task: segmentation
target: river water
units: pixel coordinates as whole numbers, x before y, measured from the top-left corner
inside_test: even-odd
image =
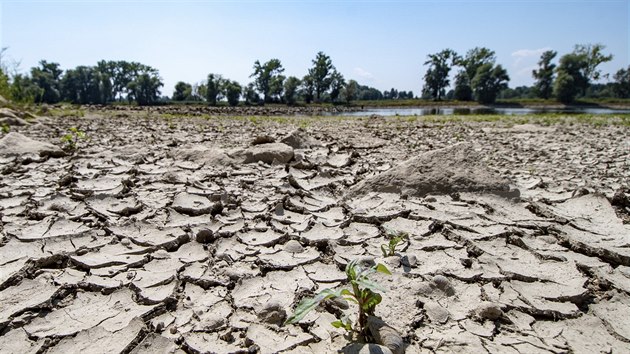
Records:
[[[365,108],[367,109],[351,112],[345,112],[333,113],[333,115],[350,116],[368,116],[372,115],[389,116],[411,116],[416,115],[420,116],[433,115],[459,115],[482,114],[517,115],[558,113],[573,114],[592,114],[597,115],[620,114],[630,114],[630,109],[616,109],[591,107],[567,108],[477,108],[409,108],[403,107],[401,108]]]

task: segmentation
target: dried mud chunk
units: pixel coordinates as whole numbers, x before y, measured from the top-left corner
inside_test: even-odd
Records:
[[[311,229],[305,232],[301,233],[301,239],[309,244],[314,244],[331,241],[336,241],[342,239],[344,236],[344,232],[340,228],[334,227],[328,227],[320,223],[316,223]]]
[[[307,344],[315,339],[312,335],[308,334],[296,329],[295,326],[291,326],[283,328],[278,331],[273,330],[262,325],[254,323],[250,325],[246,333],[246,338],[254,344],[258,345],[260,354],[271,353],[276,353],[291,349],[301,345]]]
[[[221,207],[221,203],[211,202],[207,197],[193,194],[186,193],[180,193],[175,196],[171,207],[178,212],[188,215],[195,216],[217,212]]]
[[[168,249],[171,249],[176,247],[188,240],[188,235],[183,229],[175,227],[159,228],[156,226],[146,222],[131,222],[121,226],[112,226],[108,229],[115,235],[121,237],[126,237],[132,240],[136,244],[148,247],[160,247]]]
[[[274,271],[267,273],[265,277],[257,277],[245,279],[241,279],[232,292],[232,296],[234,301],[234,305],[239,308],[247,308],[257,310],[261,309],[270,299],[274,299],[288,309],[294,302],[295,296],[300,292],[315,289],[315,284],[307,276],[303,269],[300,267],[289,271]]]
[[[22,159],[27,159],[40,160],[40,158],[53,157],[61,157],[65,156],[64,150],[52,144],[34,140],[16,132],[10,132],[0,139],[0,156],[5,157],[12,156],[16,156]]]
[[[24,228],[17,238],[23,241],[29,241],[53,238],[70,238],[82,235],[91,229],[80,223],[63,218],[57,219],[53,217],[49,217],[36,224],[25,228]]]
[[[112,332],[98,326],[79,332],[75,337],[66,337],[53,347],[48,349],[47,353],[63,354],[67,353],[78,352],[101,353],[124,352],[129,349],[136,339],[142,332],[145,328],[144,322],[138,318],[134,318],[125,328]]]
[[[42,352],[43,350],[45,340],[34,341],[30,340],[27,333],[20,328],[16,328],[4,333],[0,337],[0,351],[7,353],[33,354]]]
[[[456,192],[487,192],[516,198],[519,194],[517,190],[512,190],[509,181],[478,163],[482,160],[480,153],[474,150],[472,144],[466,143],[460,143],[446,148],[428,152],[408,160],[384,173],[363,180],[349,190],[345,197],[357,197],[372,192],[396,193],[419,197],[423,197],[429,194],[450,194]]]
[[[482,320],[489,320],[493,321],[498,319],[503,316],[503,312],[500,304],[495,303],[491,302],[483,302],[476,307],[474,311],[474,315],[478,318]]]
[[[214,352],[219,353],[238,353],[247,352],[247,348],[239,345],[242,343],[236,342],[228,342],[221,338],[218,333],[190,332],[183,335],[185,345],[196,353],[207,353],[210,349]]]
[[[628,341],[630,341],[630,324],[627,319],[630,318],[630,296],[622,293],[616,293],[610,300],[604,301],[591,305],[590,307],[595,315],[601,319],[614,333]]]
[[[306,248],[304,252],[300,253],[293,253],[285,251],[282,247],[277,246],[268,253],[262,252],[258,257],[261,263],[261,267],[271,269],[291,269],[297,266],[313,263],[319,260],[321,256],[317,249],[310,247]]]
[[[131,290],[123,289],[108,295],[103,295],[99,293],[89,293],[79,292],[70,305],[54,310],[43,317],[38,317],[23,327],[30,337],[41,338],[51,336],[68,336],[94,327],[99,326],[110,332],[114,332],[123,329],[136,317],[141,317],[151,312],[155,306],[138,305],[133,299]]]
[[[427,301],[423,307],[428,317],[432,322],[442,324],[446,323],[448,320],[450,315],[448,310],[443,307],[438,303],[434,301]]]
[[[348,354],[393,354],[391,350],[385,346],[380,345],[372,343],[352,343],[343,348],[339,353]]]
[[[264,232],[252,231],[237,234],[238,239],[245,244],[252,246],[272,246],[282,241],[286,236],[270,229]]]
[[[280,325],[283,323],[287,316],[287,311],[282,305],[282,304],[272,299],[266,303],[260,311],[258,311],[257,316],[259,320],[265,323]]]
[[[130,248],[119,244],[114,244],[112,245],[107,245],[95,252],[90,252],[83,255],[74,255],[70,257],[72,261],[80,267],[90,269],[101,268],[118,265],[131,266],[135,266],[143,264],[147,261],[147,255],[139,254],[147,250],[144,247],[134,246]]]
[[[173,354],[184,354],[185,352],[181,350],[177,344],[171,339],[164,337],[157,333],[149,333],[129,354],[164,354],[168,353]]]
[[[40,279],[33,280],[29,279],[25,279],[19,284],[0,291],[0,321],[0,328],[10,321],[11,317],[18,313],[30,308],[36,307],[49,301],[58,290],[60,288]]]
[[[403,340],[398,331],[384,322],[381,318],[373,316],[368,316],[367,321],[367,327],[377,343],[385,346],[394,354],[402,354],[404,351],[404,345]]]
[[[281,142],[295,149],[309,149],[313,147],[322,146],[323,144],[317,140],[309,136],[303,128],[299,128],[281,139]]]
[[[285,251],[291,253],[301,253],[305,251],[305,248],[301,245],[299,241],[295,240],[289,240],[284,244],[283,249]]]
[[[282,143],[269,143],[253,146],[246,150],[244,154],[244,163],[250,163],[263,162],[268,164],[272,164],[275,161],[282,164],[289,162],[293,157],[294,153],[291,147]]]

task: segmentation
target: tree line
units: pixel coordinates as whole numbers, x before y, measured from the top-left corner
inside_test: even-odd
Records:
[[[485,47],[477,47],[470,50],[462,57],[451,49],[445,49],[438,53],[428,55],[428,60],[423,64],[428,66],[424,79],[423,98],[436,100],[453,99],[464,101],[476,101],[483,104],[494,103],[497,98],[538,98],[547,99],[554,98],[564,104],[573,103],[578,97],[609,97],[630,98],[630,66],[626,69],[621,69],[613,76],[614,82],[603,85],[593,83],[603,76],[598,68],[601,64],[612,60],[613,56],[604,54],[605,45],[600,44],[575,45],[573,52],[561,56],[557,64],[553,62],[558,53],[552,50],[542,52],[537,68],[531,72],[535,82],[532,87],[521,86],[514,89],[508,88],[509,77],[506,70],[496,62],[495,52]],[[453,67],[460,68],[455,77],[454,88],[447,93],[446,89],[450,86],[449,75]]]
[[[301,78],[283,75],[284,69],[280,60],[275,58],[262,63],[258,60],[254,63],[250,77],[254,81],[242,87],[238,82],[225,78],[218,74],[212,73],[207,76],[207,80],[193,85],[182,81],[177,83],[172,97],[172,101],[205,101],[212,106],[225,99],[231,105],[237,105],[241,100],[248,104],[257,104],[278,103],[292,105],[302,102],[307,104],[312,103],[330,102],[335,103],[348,103],[357,100],[403,99],[414,98],[413,92],[399,91],[393,88],[383,92],[369,86],[361,85],[355,80],[346,81],[343,75],[335,68],[330,57],[322,52],[318,52],[306,74]]]
[[[354,101],[404,99],[416,98],[413,93],[394,89],[382,91],[347,79],[335,68],[330,57],[321,51],[316,54],[311,66],[303,77],[285,76],[281,60],[273,58],[265,62],[255,61],[250,76],[252,81],[245,85],[212,72],[202,81],[192,84],[181,81],[177,83],[171,98],[162,96],[160,89],[164,86],[158,70],[142,63],[135,62],[102,60],[93,66],[81,66],[63,71],[59,64],[43,60],[27,74],[6,75],[9,71],[2,59],[5,48],[0,53],[0,95],[19,102],[51,103],[68,102],[79,104],[107,104],[115,102],[134,102],[139,105],[149,105],[168,101],[204,102],[210,105],[216,105],[224,101],[233,106],[242,103],[252,105],[275,103],[293,105],[299,103],[350,103]],[[509,77],[502,65],[496,63],[495,52],[483,46],[468,50],[464,56],[449,48],[429,55],[423,64],[429,68],[425,71],[422,99],[443,100],[476,101],[483,104],[493,103],[499,98],[554,98],[563,103],[571,103],[580,97],[630,97],[630,67],[618,71],[613,77],[615,81],[605,84],[595,83],[603,76],[598,65],[612,60],[612,55],[603,54],[605,47],[600,44],[575,45],[573,52],[563,55],[557,64],[553,62],[558,53],[551,50],[542,53],[536,70],[532,72],[535,82],[532,87],[521,86],[513,89],[508,87]],[[455,75],[453,88],[449,90],[452,69],[458,69]]]

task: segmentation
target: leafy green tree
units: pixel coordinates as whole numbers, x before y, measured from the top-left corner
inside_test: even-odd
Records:
[[[576,45],[574,51],[561,57],[558,67],[556,69],[558,75],[554,84],[554,94],[560,102],[567,103],[573,102],[578,94],[585,94],[591,82],[599,79],[602,71],[598,70],[598,66],[603,63],[612,60],[612,55],[605,55],[601,53],[606,47],[600,44],[587,44],[585,45]],[[560,80],[561,74],[563,78]]]
[[[601,53],[605,48],[605,46],[601,44],[586,44],[582,45],[576,45],[574,51],[575,54],[582,57],[585,62],[583,73],[590,83],[590,81],[596,81],[600,79],[601,71],[596,68],[601,64],[613,60],[613,55],[605,55]]]
[[[301,83],[301,81],[297,77],[289,76],[284,82],[284,101],[289,105],[294,105],[297,100],[297,95],[298,89]]]
[[[476,101],[483,104],[490,104],[495,102],[498,94],[502,89],[507,88],[507,82],[510,80],[506,70],[500,65],[494,66],[493,63],[488,62],[477,68],[476,73],[471,83],[474,95]]]
[[[191,84],[180,81],[175,85],[175,89],[172,98],[173,101],[180,101],[191,100],[192,98],[192,85],[189,85]]]
[[[342,91],[342,96],[346,103],[351,103],[351,101],[356,100],[359,89],[359,85],[357,81],[353,80],[349,80],[345,86],[343,92]]]
[[[197,101],[204,101],[207,95],[207,88],[205,83],[201,81],[201,83],[194,84],[192,88],[192,100]]]
[[[330,98],[332,102],[336,102],[341,92],[345,85],[345,80],[342,74],[335,70],[334,70],[332,74],[331,75]]]
[[[11,95],[11,87],[10,87],[8,75],[6,75],[1,67],[0,68],[0,96],[5,97],[3,98],[8,99],[12,98]]]
[[[127,87],[130,97],[136,101],[138,105],[150,105],[156,103],[160,96],[160,89],[163,85],[161,79],[157,73],[157,71],[151,70],[140,74],[129,83]]]
[[[221,75],[212,73],[208,75],[206,85],[206,99],[209,105],[214,106],[216,105],[218,100],[222,99],[221,95],[223,87],[225,81]]]
[[[460,71],[455,78],[455,87],[453,91],[453,95],[454,99],[461,101],[471,101],[473,93],[467,75],[465,71]]]
[[[65,101],[69,101],[76,104],[103,104],[107,102],[106,94],[103,89],[106,87],[103,84],[104,79],[101,75],[95,68],[86,66],[79,66],[74,69],[70,69],[66,71],[61,81],[61,88],[62,96]]]
[[[558,71],[558,74],[554,82],[554,95],[559,102],[566,103],[571,103],[573,102],[578,91],[578,87],[575,83],[575,78],[565,71]]]
[[[262,94],[264,102],[267,103],[272,101],[274,97],[279,98],[281,95],[283,88],[283,82],[284,78],[281,74],[284,70],[279,59],[272,59],[263,64],[262,64],[257,60],[254,64],[254,72],[249,76],[254,78],[254,84],[259,93]]]
[[[458,59],[457,53],[451,49],[445,49],[438,53],[428,55],[428,59],[423,65],[430,65],[424,77],[425,84],[423,91],[423,95],[434,100],[441,100],[445,94],[445,90],[449,84],[449,73],[452,67]]]
[[[306,103],[308,104],[312,102],[314,98],[315,92],[315,83],[313,78],[310,74],[306,74],[301,81],[302,83],[301,91],[301,95]]]
[[[536,81],[534,85],[534,89],[538,97],[545,99],[550,98],[553,92],[553,88],[554,72],[556,65],[550,62],[557,56],[557,51],[549,50],[542,53],[541,57],[538,63],[539,69],[531,71]]]
[[[467,52],[465,57],[459,57],[453,62],[457,65],[463,68],[456,77],[455,84],[455,95],[456,99],[464,101],[472,100],[474,92],[474,88],[472,86],[472,81],[477,73],[478,68],[485,64],[490,63],[494,64],[496,60],[495,52],[485,47],[475,47]]]
[[[332,83],[332,74],[335,70],[335,69],[329,56],[320,51],[317,53],[316,58],[312,61],[313,67],[308,71],[308,75],[312,80],[315,96],[315,101],[320,102],[323,94],[329,89]]]
[[[614,78],[615,82],[613,88],[616,96],[622,98],[630,98],[630,66],[626,69],[621,69],[615,73]]]
[[[11,99],[16,102],[25,103],[31,103],[35,101],[35,97],[41,96],[42,90],[26,75],[21,74],[17,74],[13,76],[10,89],[11,94],[10,95]]]
[[[561,57],[557,69],[557,76],[554,82],[554,95],[561,103],[572,103],[575,99],[578,93],[583,93],[588,87],[589,82],[588,78],[585,74],[587,64],[584,56],[576,53],[570,53]]]
[[[33,81],[41,90],[39,95],[35,97],[35,101],[39,103],[56,103],[61,100],[60,83],[63,71],[59,68],[59,63],[50,63],[44,60],[39,61],[40,67],[33,67],[31,70],[31,77]]]
[[[226,80],[223,87],[228,102],[230,106],[237,106],[241,95],[242,89],[241,85],[235,81]]]
[[[245,103],[249,105],[254,104],[259,104],[261,101],[259,94],[256,91],[254,83],[249,83],[243,91],[244,96],[245,100]]]

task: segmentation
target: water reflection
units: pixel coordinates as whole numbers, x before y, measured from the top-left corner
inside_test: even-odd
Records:
[[[630,113],[630,109],[617,109],[589,107],[579,108],[571,108],[567,109],[563,108],[491,108],[483,107],[481,108],[370,108],[354,112],[347,112],[335,113],[332,115],[353,116],[368,116],[372,115],[391,116],[401,115],[402,116],[411,116],[416,115],[420,116],[435,115],[488,115],[492,114],[511,115],[542,114],[556,113],[573,114],[594,114],[598,115],[613,114],[626,114]]]

